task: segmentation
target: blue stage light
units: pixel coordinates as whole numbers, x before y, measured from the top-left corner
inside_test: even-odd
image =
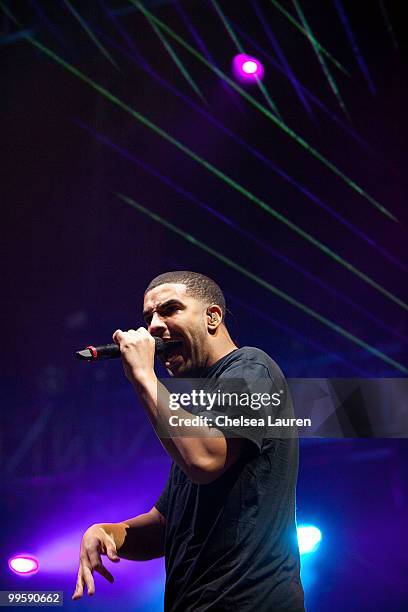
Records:
[[[297,527],[297,534],[299,547],[299,551],[301,555],[305,554],[309,554],[315,552],[318,548],[322,539],[322,533],[316,526],[308,524],[304,524]]]

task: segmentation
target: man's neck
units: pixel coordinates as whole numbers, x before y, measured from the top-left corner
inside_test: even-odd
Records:
[[[228,337],[220,338],[215,341],[211,349],[207,362],[207,367],[211,367],[213,365],[218,361],[230,353],[238,348],[231,339],[228,334]]]

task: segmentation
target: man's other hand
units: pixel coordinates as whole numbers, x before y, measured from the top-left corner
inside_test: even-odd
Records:
[[[116,562],[120,561],[118,556],[115,542],[112,536],[98,524],[91,526],[84,534],[81,542],[80,553],[80,561],[76,586],[72,599],[76,600],[81,598],[84,593],[84,587],[86,586],[88,595],[91,596],[95,593],[95,585],[93,573],[95,570],[111,583],[115,582],[113,576],[105,567],[102,562],[102,555],[106,555],[112,562]]]

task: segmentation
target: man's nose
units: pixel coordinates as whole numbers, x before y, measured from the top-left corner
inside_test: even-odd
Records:
[[[154,336],[161,337],[165,332],[167,328],[167,327],[162,318],[156,313],[154,313],[151,321],[148,327],[148,330],[150,334]]]

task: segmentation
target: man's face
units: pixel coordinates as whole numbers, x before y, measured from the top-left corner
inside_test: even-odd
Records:
[[[207,343],[208,339],[206,307],[201,300],[186,294],[186,285],[179,283],[166,283],[151,290],[145,295],[143,313],[150,334],[166,340],[172,340],[182,342],[181,346],[177,346],[166,358],[166,368],[175,376],[179,377],[191,375],[195,370],[205,367],[207,362]]]

